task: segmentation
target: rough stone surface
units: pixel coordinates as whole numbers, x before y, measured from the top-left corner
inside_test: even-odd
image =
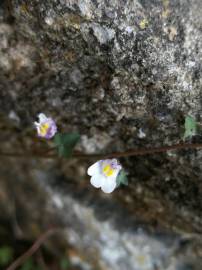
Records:
[[[83,136],[78,149],[86,153],[121,151],[132,148],[157,146],[177,143],[181,141],[185,116],[189,114],[196,118],[198,122],[202,122],[202,16],[202,0],[161,0],[49,0],[45,1],[33,0],[5,0],[0,3],[0,138],[2,151],[13,152],[28,151],[32,149],[46,148],[46,143],[37,139],[32,124],[38,112],[43,112],[54,117],[62,131],[77,131]],[[201,235],[202,231],[202,150],[184,150],[120,160],[129,173],[129,186],[118,189],[111,195],[104,195],[90,186],[86,171],[92,161],[74,160],[67,161],[12,158],[1,157],[0,174],[1,180],[0,185],[2,201],[0,217],[10,219],[17,235],[26,232],[31,238],[34,225],[39,232],[53,223],[65,226],[64,239],[78,250],[86,259],[87,267],[100,267],[101,269],[154,270],[160,269],[173,270],[201,269],[202,259]],[[191,141],[200,142],[202,137],[198,135]]]

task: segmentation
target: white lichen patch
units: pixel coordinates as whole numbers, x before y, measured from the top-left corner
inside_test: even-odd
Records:
[[[79,9],[80,7],[81,14],[87,18],[88,19],[92,19],[93,15],[93,6],[92,1],[88,0],[79,0],[78,3]]]
[[[100,43],[100,44],[104,44],[113,39],[115,35],[115,31],[114,30],[107,27],[101,26],[98,24],[94,24],[96,23],[92,24],[91,25],[91,26],[94,32],[94,34]]]
[[[80,146],[83,151],[90,154],[90,153],[94,153],[97,151],[103,150],[108,145],[109,145],[112,139],[107,133],[103,132],[104,133],[99,133],[94,135],[94,136],[89,138],[88,136],[84,135],[81,136],[81,146]]]
[[[54,18],[52,17],[47,17],[49,16],[45,17],[45,19],[44,19],[46,24],[50,26],[52,26],[54,22]]]
[[[135,30],[134,26],[126,26],[125,29],[125,31],[129,34],[133,33]]]

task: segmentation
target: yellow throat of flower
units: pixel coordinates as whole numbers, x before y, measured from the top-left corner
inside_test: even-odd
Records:
[[[108,177],[113,175],[115,171],[109,164],[108,164],[104,166],[102,170],[104,175]]]
[[[45,136],[47,133],[49,128],[49,124],[47,123],[43,123],[45,124],[41,124],[39,129],[40,131],[41,136]]]

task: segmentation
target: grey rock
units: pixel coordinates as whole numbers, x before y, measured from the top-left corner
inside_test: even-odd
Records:
[[[159,146],[166,144],[175,144],[181,141],[185,115],[192,115],[201,124],[202,101],[202,4],[201,0],[162,1],[148,0],[91,0],[65,0],[29,1],[13,0],[0,3],[0,129],[1,151],[19,152],[46,147],[44,142],[37,140],[33,128],[33,122],[40,111],[52,116],[62,131],[77,131],[83,136],[78,149],[88,153],[123,151],[127,149]],[[0,171],[2,195],[4,199],[0,216],[5,216],[12,220],[16,231],[15,209],[22,214],[17,220],[22,233],[32,236],[31,224],[35,224],[42,230],[55,219],[66,228],[63,238],[86,256],[86,261],[93,267],[97,265],[103,269],[152,270],[160,269],[171,270],[201,269],[202,181],[202,150],[182,150],[159,154],[121,159],[123,165],[129,173],[129,187],[119,187],[112,196],[106,196],[90,187],[89,180],[86,175],[86,169],[93,161],[72,160],[64,162],[32,159],[5,159],[2,155]],[[201,142],[201,135],[193,137],[191,142]],[[29,189],[32,195],[38,193],[27,204]],[[9,202],[9,197],[15,197],[14,203]]]

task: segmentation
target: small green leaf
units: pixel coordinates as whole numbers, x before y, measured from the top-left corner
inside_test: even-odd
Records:
[[[0,248],[0,265],[4,265],[8,264],[12,259],[13,257],[13,252],[12,248],[7,246],[4,246]]]
[[[60,262],[60,267],[62,270],[66,270],[69,269],[70,265],[70,263],[68,259],[64,257],[63,257]]]
[[[54,138],[54,141],[56,145],[67,145],[73,147],[74,147],[77,142],[79,141],[80,137],[81,136],[77,133],[57,133]]]
[[[70,157],[72,153],[71,149],[70,149],[64,145],[60,145],[59,147],[58,145],[58,152],[60,157],[65,157],[66,158]]]
[[[196,135],[197,131],[197,124],[194,118],[190,116],[186,116],[185,121],[185,130],[183,138],[184,141],[185,139],[193,136]]]
[[[77,133],[57,133],[54,138],[54,141],[58,148],[58,152],[60,156],[68,158],[72,155],[73,151],[73,150],[75,146],[79,140],[80,139],[80,135]]]
[[[122,169],[119,173],[116,180],[117,182],[117,186],[120,186],[121,184],[126,185],[128,185],[128,180],[126,172]]]

